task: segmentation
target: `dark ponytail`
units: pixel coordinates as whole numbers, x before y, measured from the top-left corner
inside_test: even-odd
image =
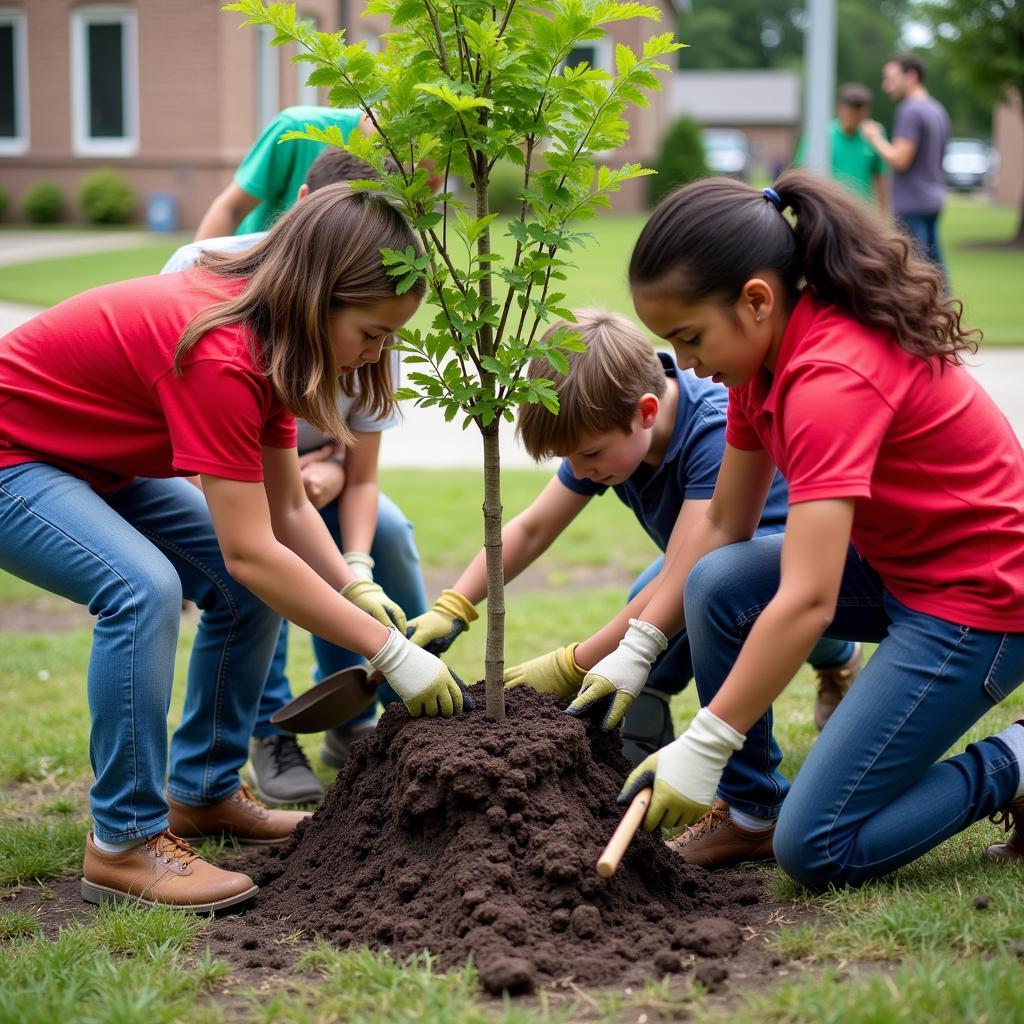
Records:
[[[729,307],[737,301],[746,281],[767,269],[777,272],[792,300],[804,286],[821,302],[838,306],[864,325],[886,332],[910,353],[952,364],[960,362],[962,351],[976,351],[980,331],[961,328],[962,304],[945,296],[943,278],[935,266],[916,255],[908,239],[894,232],[838,186],[801,169],[784,172],[773,187],[780,200],[781,210],[761,191],[731,179],[713,178],[697,181],[676,191],[659,205],[643,229],[632,254],[629,273],[631,287],[662,285],[692,301],[711,299]],[[791,210],[793,224],[782,214]]]

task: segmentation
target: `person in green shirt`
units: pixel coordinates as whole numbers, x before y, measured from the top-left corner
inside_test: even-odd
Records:
[[[866,202],[874,201],[883,215],[889,210],[889,183],[885,165],[874,148],[861,134],[861,125],[870,117],[872,96],[868,87],[859,83],[846,83],[840,89],[835,118],[829,124],[832,177]],[[794,162],[797,167],[805,163],[804,143],[801,139]]]
[[[284,109],[270,121],[237,168],[232,181],[213,201],[201,220],[195,240],[269,230],[278,217],[293,204],[311,165],[323,148],[323,144],[307,140],[294,140],[279,145],[280,138],[288,131],[302,131],[309,123],[320,129],[337,126],[346,140],[353,131],[363,127],[363,113],[360,109],[311,106],[292,106]]]

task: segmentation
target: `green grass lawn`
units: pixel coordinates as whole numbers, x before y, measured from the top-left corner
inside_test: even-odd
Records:
[[[0,574],[0,719],[6,724],[0,751],[0,977],[0,1020],[44,1022],[60,1019],[96,1022],[125,1021],[449,1021],[470,1024],[570,1021],[630,1022],[678,1019],[688,1013],[698,1021],[865,1024],[1024,1020],[1020,960],[1024,947],[1024,916],[1020,911],[1021,872],[986,863],[980,852],[1002,832],[983,822],[893,875],[861,889],[809,897],[775,869],[765,869],[766,884],[777,896],[819,909],[820,923],[782,929],[774,943],[792,968],[780,989],[766,992],[734,985],[729,1002],[709,1004],[686,985],[652,982],[645,990],[583,993],[579,998],[504,1005],[480,1001],[472,968],[440,974],[423,958],[400,964],[381,954],[319,946],[267,987],[232,977],[232,966],[209,956],[203,937],[208,922],[179,914],[122,908],[99,911],[52,938],[43,937],[33,913],[5,908],[3,896],[21,886],[48,887],[77,873],[88,816],[88,716],[84,682],[90,642],[87,630],[4,632],[4,612],[36,592]],[[620,608],[633,573],[654,554],[652,546],[621,505],[612,498],[596,501],[538,564],[548,571],[508,594],[507,658],[511,663],[586,636]],[[389,471],[383,484],[416,524],[419,544],[430,570],[453,578],[480,544],[479,476],[470,470],[421,473]],[[805,667],[775,706],[776,733],[787,756],[782,770],[795,774],[813,743],[813,678]],[[453,648],[448,659],[464,679],[480,677],[485,630],[477,623]],[[548,479],[542,470],[507,473],[504,500],[511,515]],[[288,666],[296,693],[309,686],[312,663],[308,636],[294,629]],[[968,733],[957,749],[1024,714],[1024,694],[1015,694]],[[179,645],[170,724],[178,722],[193,628],[186,621]],[[673,716],[680,729],[697,710],[692,687],[673,700]],[[580,565],[603,572],[601,585],[574,584],[572,570]],[[320,736],[303,738],[315,766]],[[443,496],[444,518],[437,516],[438,494]],[[974,897],[986,896],[987,906],[978,910]]]
[[[986,251],[976,243],[997,243],[1010,237],[1016,224],[1017,210],[951,194],[941,226],[954,291],[965,303],[965,322],[983,329],[988,344],[1024,344],[1019,282],[1024,279],[1024,250]],[[85,289],[116,280],[158,272],[169,255],[186,237],[176,236],[153,246],[36,262],[0,268],[0,299],[38,305],[51,305]],[[596,238],[589,246],[570,255],[574,267],[564,285],[570,306],[597,306],[633,314],[625,277],[628,255],[645,219],[641,216],[603,217],[585,226]],[[415,323],[426,325],[426,311],[422,311]]]

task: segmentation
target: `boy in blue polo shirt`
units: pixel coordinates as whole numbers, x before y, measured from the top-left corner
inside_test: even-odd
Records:
[[[636,581],[630,599],[659,576],[667,551],[687,533],[712,496],[725,448],[726,388],[679,370],[671,353],[655,352],[644,333],[624,315],[581,309],[574,325],[558,322],[547,333],[569,326],[582,338],[587,350],[568,354],[569,368],[565,376],[540,357],[531,363],[528,376],[552,379],[561,407],[555,416],[538,404],[523,407],[517,429],[528,452],[537,460],[554,454],[563,457],[557,473],[528,508],[508,522],[502,530],[504,578],[509,581],[537,559],[592,499],[611,489],[629,507],[662,554]],[[605,713],[605,727],[622,725],[625,754],[635,763],[674,739],[668,702],[694,675],[685,630],[660,655],[635,703],[629,694],[619,693]],[[449,591],[445,590],[429,611],[410,621],[412,640],[438,654],[478,617],[474,606],[486,596],[485,556],[481,550]],[[858,644],[822,639],[809,657],[820,678],[815,721],[821,729],[859,669],[861,654]],[[573,659],[574,644],[506,670],[506,686],[524,685],[565,698],[575,697],[586,673]],[[776,475],[757,532],[774,534],[785,529],[787,494],[784,480]]]

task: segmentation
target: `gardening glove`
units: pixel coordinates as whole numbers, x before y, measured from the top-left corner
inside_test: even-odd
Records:
[[[398,694],[413,718],[422,715],[448,717],[473,707],[472,700],[458,676],[438,658],[415,645],[396,629],[392,629],[388,640],[380,651],[368,661],[382,672],[390,685]]]
[[[568,714],[578,717],[585,717],[597,711],[605,711],[600,726],[603,731],[609,731],[619,726],[626,712],[644,687],[652,664],[667,647],[667,639],[660,629],[639,619],[630,619],[628,629],[616,649],[593,666],[586,675],[578,696],[566,710]]]
[[[731,755],[743,746],[746,737],[704,707],[700,709],[684,734],[644,760],[629,774],[618,798],[619,805],[628,805],[640,790],[653,785],[653,796],[641,826],[648,832],[660,827],[670,829],[693,823],[705,815],[712,805],[723,770]]]
[[[404,611],[386,595],[380,585],[370,580],[357,578],[342,589],[341,594],[362,610],[386,626],[394,626],[404,634],[406,627],[406,617]]]
[[[343,557],[355,575],[357,579],[373,580],[373,571],[375,564],[374,559],[368,554],[357,551],[345,552]]]
[[[464,597],[454,590],[446,589],[429,610],[409,621],[407,633],[412,642],[433,654],[439,655],[447,650],[461,632],[468,630],[469,624],[479,617],[473,605]]]
[[[586,674],[575,662],[574,653],[579,644],[572,644],[507,669],[504,674],[504,687],[509,688],[525,685],[540,693],[550,693],[562,698],[569,698],[576,695]]]

